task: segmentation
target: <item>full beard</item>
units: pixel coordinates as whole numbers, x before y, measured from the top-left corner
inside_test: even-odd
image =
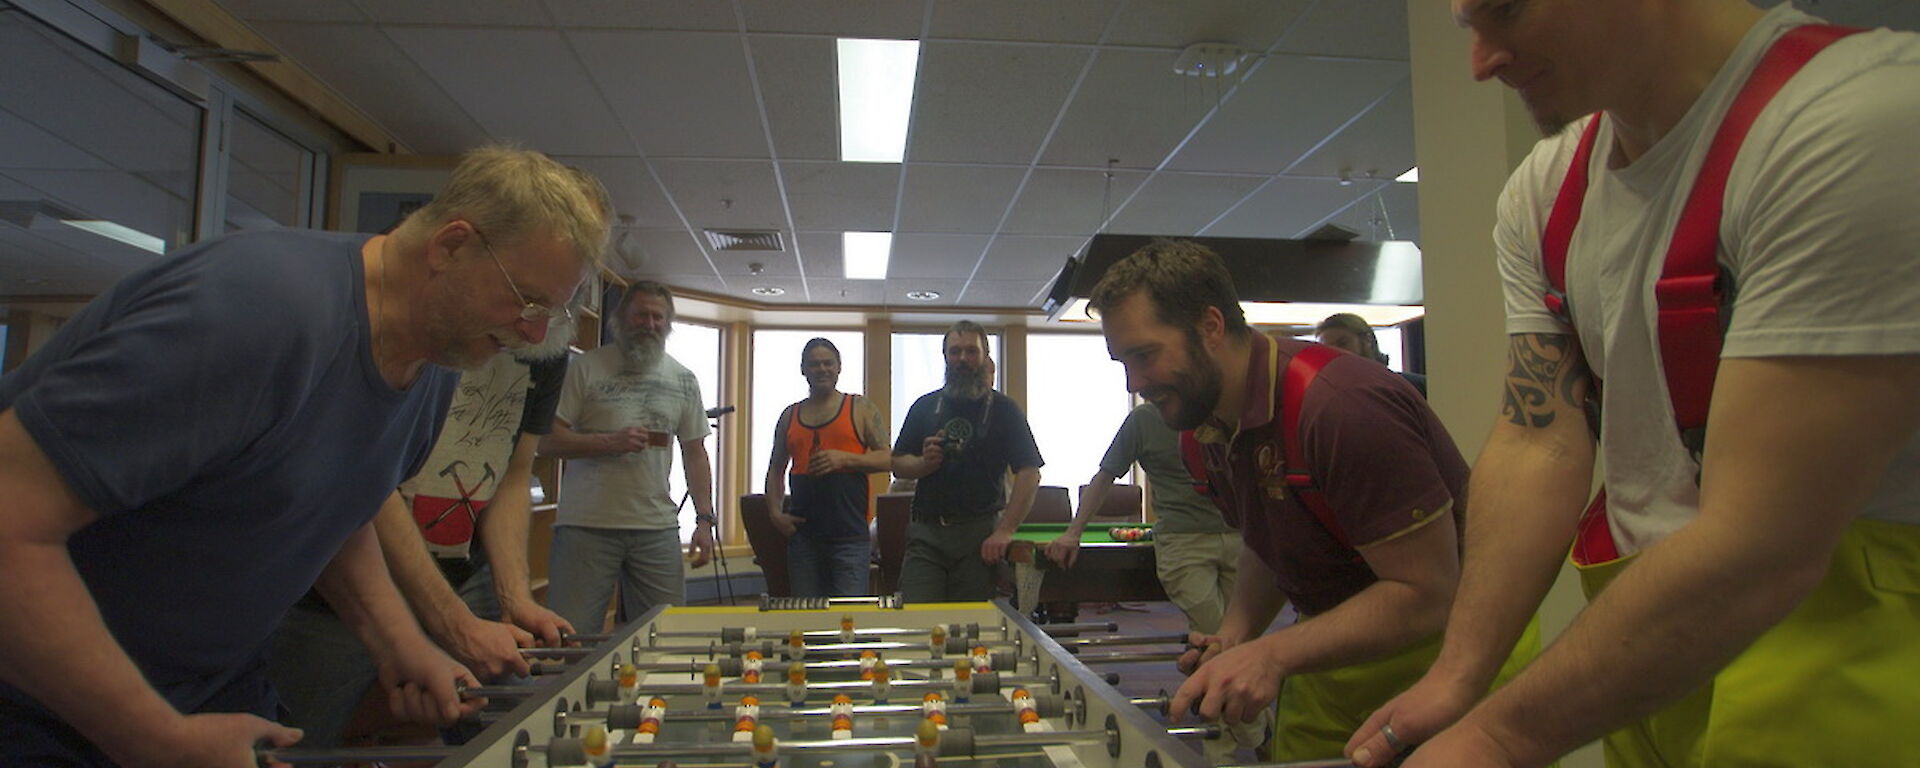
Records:
[[[629,331],[619,334],[617,341],[626,359],[626,369],[632,372],[641,373],[652,370],[659,362],[664,355],[664,338],[647,332]]]
[[[982,370],[963,366],[948,365],[946,373],[946,379],[942,392],[948,399],[958,401],[972,401],[984,396],[988,388]]]
[[[1172,414],[1161,408],[1162,417],[1169,427],[1177,431],[1191,430],[1201,425],[1218,405],[1222,392],[1222,377],[1217,365],[1195,352],[1199,345],[1196,340],[1187,348],[1188,365],[1173,372],[1173,382],[1166,386],[1149,388],[1140,394],[1152,401],[1170,392],[1177,407]]]

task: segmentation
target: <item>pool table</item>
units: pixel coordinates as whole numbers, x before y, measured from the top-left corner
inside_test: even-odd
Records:
[[[1042,603],[1156,601],[1168,599],[1157,577],[1155,551],[1152,541],[1123,542],[1114,540],[1108,531],[1115,528],[1146,526],[1136,523],[1090,523],[1082,534],[1079,554],[1071,570],[1064,570],[1045,556],[1044,547],[1068,528],[1067,523],[1029,523],[1018,527],[1006,557],[1013,564],[1016,608],[1029,613]]]

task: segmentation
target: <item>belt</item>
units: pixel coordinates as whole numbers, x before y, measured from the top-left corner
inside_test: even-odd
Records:
[[[984,514],[975,514],[951,516],[945,515],[916,515],[911,518],[912,522],[941,527],[950,527],[964,525],[983,520],[990,520],[996,517],[998,510]]]

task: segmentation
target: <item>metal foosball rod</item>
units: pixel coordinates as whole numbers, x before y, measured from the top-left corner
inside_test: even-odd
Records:
[[[920,716],[925,710],[921,703],[909,704],[878,704],[854,705],[839,712],[832,707],[780,708],[770,704],[762,704],[757,719],[763,721],[777,721],[818,718],[825,719],[844,712],[856,715],[889,716]],[[567,726],[606,723],[609,728],[630,730],[637,727],[643,716],[642,709],[637,703],[598,709],[555,712],[555,726]],[[729,707],[721,710],[701,709],[668,710],[660,714],[664,720],[679,722],[728,722],[737,720],[737,714]],[[950,715],[971,714],[1005,714],[1017,712],[1017,708],[1008,700],[995,698],[988,701],[964,703],[944,703],[944,711]],[[1064,701],[1045,693],[1035,696],[1037,713],[1044,718],[1064,716]]]
[[[1166,635],[1144,635],[1132,636],[1122,635],[1057,638],[1055,641],[1073,653],[1076,647],[1172,644],[1186,645],[1190,637],[1185,634],[1168,634]]]
[[[1119,632],[1119,625],[1115,622],[1076,622],[1037,625],[1041,631],[1051,636],[1089,632]],[[930,634],[931,628],[869,628],[856,630],[856,635],[876,635],[883,636],[895,634],[918,636]],[[576,633],[562,635],[562,646],[573,643],[592,644],[604,642],[614,638],[613,633]],[[652,632],[651,637],[710,637],[714,633],[674,632]],[[977,637],[977,633],[967,634],[963,627],[976,625],[951,624],[946,627],[950,636]],[[724,642],[734,635],[739,635],[738,639],[745,639],[745,628],[739,627],[722,628],[721,635]],[[833,630],[815,630],[803,633],[807,636],[836,636],[840,633]]]
[[[1141,652],[1094,654],[1077,655],[1076,660],[1085,665],[1177,661],[1186,651],[1162,651],[1160,652]]]
[[[1113,736],[1108,730],[1041,731],[1028,733],[977,734],[971,728],[957,726],[940,733],[938,756],[959,758],[992,757],[992,753],[978,754],[981,749],[1086,745],[1107,745]],[[662,757],[728,757],[751,754],[754,745],[744,742],[657,742],[652,744],[625,744],[611,747],[607,755],[616,758],[656,759]],[[915,749],[918,742],[915,736],[883,737],[778,741],[779,751],[903,751]],[[575,765],[585,762],[585,750],[580,739],[556,738],[547,745],[549,765]],[[1219,738],[1220,728],[1216,725],[1167,728],[1170,736],[1183,737]]]

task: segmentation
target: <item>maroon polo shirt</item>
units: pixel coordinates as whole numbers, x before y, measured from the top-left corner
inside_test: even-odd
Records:
[[[1315,615],[1335,607],[1378,579],[1357,550],[1402,535],[1430,522],[1438,511],[1451,508],[1458,524],[1465,505],[1449,503],[1464,497],[1468,467],[1449,435],[1417,390],[1389,368],[1356,355],[1341,355],[1328,362],[1303,397],[1300,433],[1304,461],[1350,546],[1342,544],[1295,496],[1285,482],[1285,449],[1281,421],[1282,376],[1294,353],[1309,344],[1253,333],[1246,383],[1246,401],[1237,429],[1212,417],[1194,432],[1204,451],[1209,478],[1225,501],[1224,515],[1277,577],[1278,585],[1303,615]]]

